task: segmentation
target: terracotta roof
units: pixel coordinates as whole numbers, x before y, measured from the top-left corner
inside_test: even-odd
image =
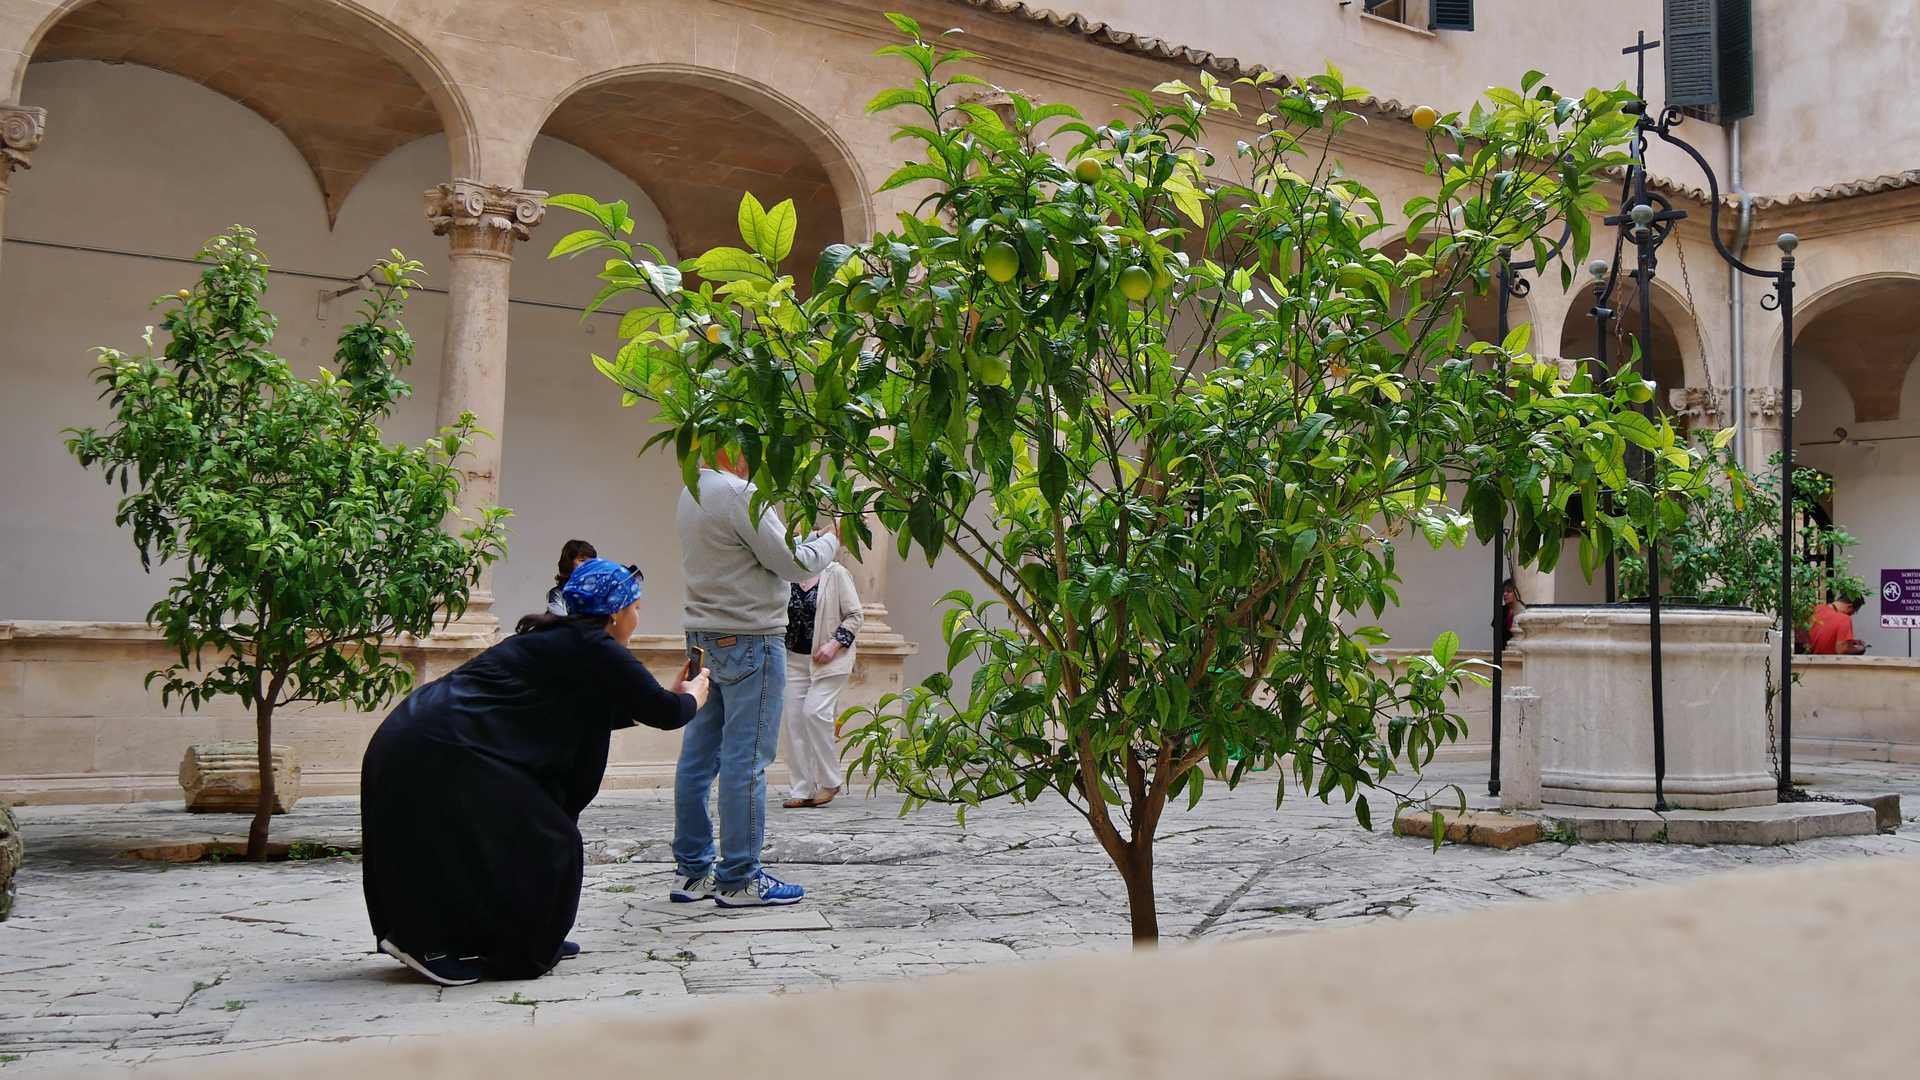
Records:
[[[959,5],[997,15],[1010,17],[1076,34],[1098,44],[1204,69],[1224,78],[1248,77],[1267,70],[1264,65],[1246,64],[1237,59],[1139,34],[1124,31],[1077,13],[1060,14],[1048,8],[1038,8],[1017,0],[950,0]]]
[[[1223,78],[1241,78],[1272,70],[1265,65],[1245,63],[1238,59],[1117,29],[1106,23],[1077,13],[1060,14],[1050,9],[1034,7],[1019,0],[949,0],[960,6],[1069,32],[1104,46],[1203,69]],[[1388,116],[1409,119],[1416,105],[1405,105],[1395,99],[1383,99],[1370,95],[1349,104]],[[1284,73],[1278,73],[1281,86],[1290,81]]]
[[[1752,195],[1752,205],[1756,210],[1845,199],[1920,185],[1920,168],[1891,175],[1883,175],[1870,179],[1861,179],[1818,187],[1784,196]],[[1708,193],[1704,187],[1683,184],[1670,178],[1650,177],[1650,182],[1664,190],[1679,194],[1702,203],[1707,200]],[[1727,192],[1721,192],[1721,203],[1727,206],[1738,206],[1737,196]]]

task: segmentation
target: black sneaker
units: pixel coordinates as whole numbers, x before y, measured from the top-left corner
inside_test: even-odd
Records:
[[[481,974],[478,969],[458,958],[442,953],[423,953],[417,957],[402,950],[389,940],[383,939],[379,944],[379,949],[430,980],[442,986],[459,986],[471,984],[480,980]]]
[[[582,950],[578,944],[571,941],[563,941],[559,955],[559,959],[569,959],[579,955]]]

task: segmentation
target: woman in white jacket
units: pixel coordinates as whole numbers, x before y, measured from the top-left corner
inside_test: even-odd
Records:
[[[849,571],[838,563],[830,563],[818,577],[791,586],[786,642],[787,677],[784,715],[789,739],[789,799],[783,804],[786,808],[825,806],[839,793],[844,780],[835,734],[838,697],[854,669],[854,642],[863,623],[862,604]]]

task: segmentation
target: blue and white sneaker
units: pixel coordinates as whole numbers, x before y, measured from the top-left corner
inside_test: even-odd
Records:
[[[717,894],[716,880],[713,872],[710,868],[705,874],[697,878],[688,876],[676,875],[674,886],[670,893],[670,900],[675,903],[688,903],[710,899]]]
[[[797,903],[804,898],[804,889],[800,886],[784,883],[761,870],[738,891],[730,892],[716,892],[713,897],[717,906],[724,908],[736,908],[760,906],[779,906]]]

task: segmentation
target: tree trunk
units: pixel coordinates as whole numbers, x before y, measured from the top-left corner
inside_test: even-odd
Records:
[[[249,831],[246,856],[249,861],[262,862],[266,860],[266,848],[276,796],[276,790],[271,738],[273,703],[277,695],[278,680],[274,692],[256,700],[257,765],[260,782],[259,800]]]
[[[1119,866],[1127,891],[1133,943],[1136,950],[1150,950],[1158,948],[1159,931],[1153,873],[1153,836],[1149,833],[1135,838],[1130,844],[1127,860]]]

